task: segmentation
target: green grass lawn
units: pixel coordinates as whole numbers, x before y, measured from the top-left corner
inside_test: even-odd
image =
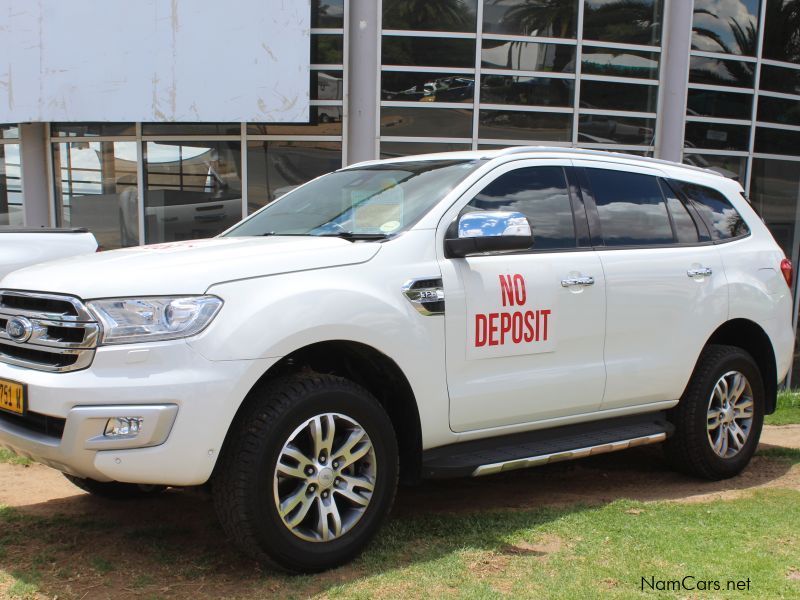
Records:
[[[40,594],[70,598],[91,590],[101,595],[114,591],[115,582],[147,598],[191,596],[198,580],[202,596],[306,598],[312,596],[336,598],[596,598],[678,597],[693,598],[800,598],[800,492],[793,490],[761,490],[734,500],[689,503],[616,501],[601,506],[492,511],[462,515],[434,515],[393,519],[362,557],[351,565],[321,575],[290,577],[219,557],[233,554],[228,547],[202,547],[185,528],[174,535],[166,529],[162,536],[140,535],[134,523],[118,523],[99,519],[25,516],[8,508],[0,509],[0,588],[10,597],[28,598]],[[675,588],[681,580],[691,587],[708,580],[711,591]]]
[[[775,414],[765,416],[765,424],[772,425],[783,425],[800,423],[800,392],[794,391],[784,391],[779,393],[777,409]]]

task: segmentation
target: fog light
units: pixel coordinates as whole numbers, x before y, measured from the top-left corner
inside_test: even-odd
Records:
[[[138,435],[143,423],[143,417],[116,417],[108,420],[105,428],[104,435],[108,437],[113,437],[126,436],[130,437]]]

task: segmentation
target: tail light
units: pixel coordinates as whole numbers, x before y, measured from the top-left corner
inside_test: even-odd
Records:
[[[793,267],[791,261],[785,258],[780,262],[780,269],[782,273],[788,287],[791,288],[793,280]]]

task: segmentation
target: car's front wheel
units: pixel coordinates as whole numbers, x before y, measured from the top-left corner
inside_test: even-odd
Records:
[[[389,512],[396,491],[398,472],[398,451],[393,427],[384,409],[371,394],[353,382],[336,376],[305,373],[269,383],[257,391],[234,426],[213,482],[214,499],[220,519],[228,535],[244,550],[256,559],[271,561],[288,570],[311,572],[327,569],[347,562],[358,554],[375,534]]]

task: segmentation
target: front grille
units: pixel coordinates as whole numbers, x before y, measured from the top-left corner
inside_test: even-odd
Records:
[[[16,365],[38,370],[58,372],[73,371],[86,368],[92,363],[100,332],[100,327],[82,302],[75,297],[41,293],[6,290],[0,290],[0,362]],[[15,317],[24,321],[30,330],[24,341],[14,341],[7,326]]]
[[[65,425],[65,419],[28,411],[24,416],[16,415],[4,412],[0,412],[0,422],[6,423],[12,425],[59,440],[62,438]]]

